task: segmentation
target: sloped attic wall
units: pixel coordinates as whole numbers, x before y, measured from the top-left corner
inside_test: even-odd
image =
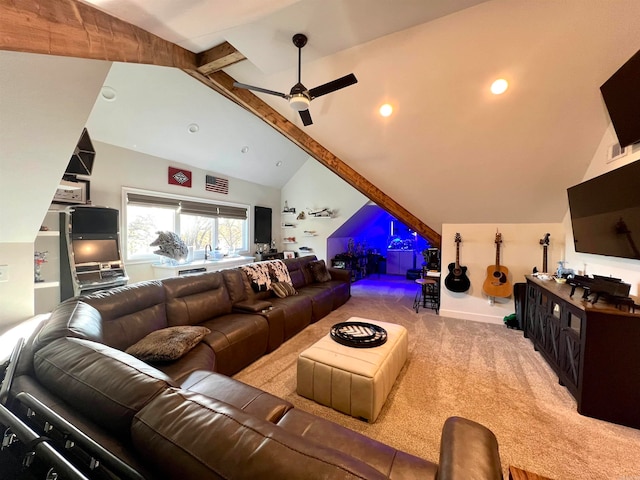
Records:
[[[34,312],[33,255],[33,242],[103,83],[110,66],[109,62],[94,61],[23,53],[0,51],[0,265],[8,265],[8,281],[0,283],[0,330],[10,324],[29,317]]]

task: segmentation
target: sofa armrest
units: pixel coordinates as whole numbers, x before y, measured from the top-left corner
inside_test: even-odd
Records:
[[[461,417],[451,417],[446,420],[442,430],[439,465],[437,480],[453,480],[474,478],[480,480],[503,480],[497,440],[493,432],[480,424]]]
[[[280,308],[274,307],[272,303],[268,301],[256,300],[245,300],[247,301],[237,302],[233,307],[233,312],[245,314],[257,314],[265,318],[269,327],[269,335],[266,354],[279,347],[284,341],[284,328],[285,318],[284,311]]]
[[[233,306],[233,310],[239,312],[243,312],[256,313],[266,311],[274,307],[271,302],[263,300],[245,300],[247,301],[236,302]]]
[[[347,283],[351,283],[351,270],[347,269],[343,269],[332,267],[327,268],[327,269],[331,276],[331,280],[338,280],[343,281]]]

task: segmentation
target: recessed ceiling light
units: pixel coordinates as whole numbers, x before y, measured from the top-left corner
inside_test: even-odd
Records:
[[[195,123],[189,124],[187,129],[189,133],[193,134],[198,132],[199,130],[199,125]]]
[[[508,84],[507,80],[503,79],[497,79],[492,83],[491,88],[491,92],[496,95],[502,94],[503,93],[507,90],[509,85]]]
[[[101,97],[107,101],[113,101],[115,100],[117,95],[115,90],[111,87],[107,86],[103,86],[101,89]]]
[[[392,114],[393,110],[393,107],[389,104],[383,104],[379,109],[379,111],[380,115],[384,117],[388,117]]]
[[[241,151],[243,154],[248,152],[249,151],[249,147],[247,146],[243,146],[241,149]]]
[[[281,161],[279,161],[275,163],[276,167],[279,167],[283,165],[283,162]]]

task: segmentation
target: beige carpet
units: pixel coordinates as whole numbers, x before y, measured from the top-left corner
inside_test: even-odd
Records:
[[[505,473],[510,464],[556,479],[601,479],[640,480],[640,431],[578,415],[574,398],[559,384],[556,376],[522,333],[502,326],[440,317],[430,310],[420,309],[418,315],[412,308],[415,283],[402,279],[389,280],[365,279],[354,284],[349,302],[239,373],[235,378],[286,399],[296,406],[400,449],[433,461],[438,459],[441,427],[446,418],[454,415],[466,417],[484,424],[496,434],[500,447],[500,455]],[[330,325],[357,316],[402,324],[409,330],[409,357],[376,423],[368,424],[296,395],[296,362],[298,354],[328,332]]]

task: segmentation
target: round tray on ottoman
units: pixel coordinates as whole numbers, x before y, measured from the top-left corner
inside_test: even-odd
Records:
[[[330,335],[333,340],[345,346],[357,348],[369,348],[379,346],[383,344],[387,341],[387,331],[382,327],[371,323],[351,321],[338,323],[332,326],[330,331]]]

